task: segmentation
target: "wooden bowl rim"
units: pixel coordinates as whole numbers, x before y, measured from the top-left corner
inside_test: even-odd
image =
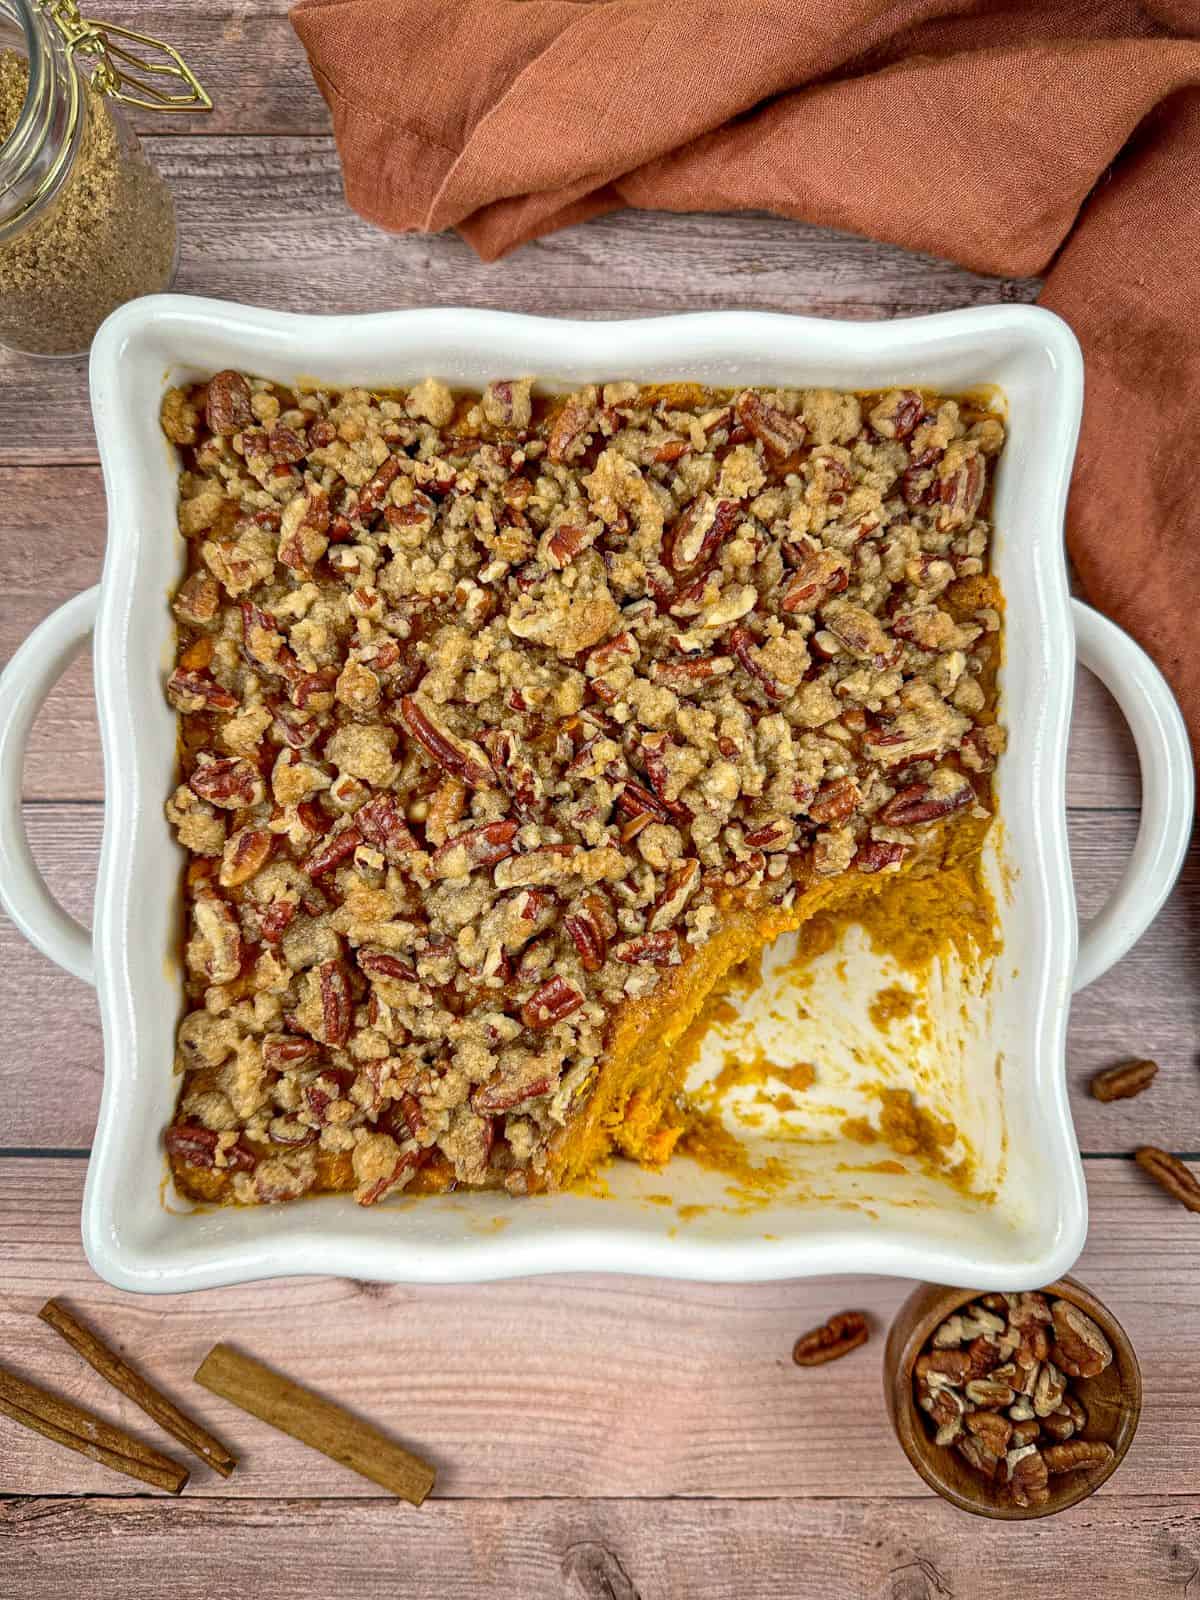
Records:
[[[1125,1457],[1141,1419],[1142,1389],[1140,1367],[1132,1343],[1114,1314],[1084,1285],[1068,1275],[1037,1291],[1049,1297],[1070,1300],[1099,1324],[1111,1344],[1125,1396],[1108,1442],[1114,1454],[1104,1469],[1064,1475],[1064,1488],[1043,1507],[1023,1508],[989,1499],[989,1489],[982,1478],[978,1497],[966,1494],[936,1466],[945,1449],[931,1439],[913,1397],[912,1367],[934,1330],[947,1316],[987,1291],[923,1283],[906,1299],[893,1320],[885,1349],[885,1387],[889,1414],[900,1445],[917,1474],[943,1498],[967,1513],[1002,1520],[1030,1520],[1057,1514],[1083,1501],[1110,1479]]]

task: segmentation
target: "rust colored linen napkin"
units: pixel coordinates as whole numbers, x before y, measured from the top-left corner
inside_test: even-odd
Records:
[[[1046,275],[1042,302],[1068,319],[1085,347],[1088,395],[1067,531],[1070,549],[1088,596],[1139,638],[1172,681],[1200,751],[1200,377],[1200,4],[1192,0],[755,0],[301,0],[291,14],[333,118],[350,204],[388,230],[457,230],[488,260],[548,231],[624,206],[680,211],[762,209],[875,237],[1001,275]]]

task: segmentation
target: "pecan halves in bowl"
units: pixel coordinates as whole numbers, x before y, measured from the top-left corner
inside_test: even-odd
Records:
[[[798,1337],[793,1349],[793,1360],[796,1365],[804,1367],[818,1366],[842,1358],[869,1339],[869,1326],[865,1315],[856,1311],[847,1311],[833,1316],[824,1324]]]

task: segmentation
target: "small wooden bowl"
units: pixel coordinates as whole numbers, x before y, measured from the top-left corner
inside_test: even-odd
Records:
[[[889,1331],[884,1358],[885,1397],[898,1440],[913,1467],[931,1488],[960,1509],[977,1515],[1006,1520],[1032,1519],[1055,1514],[1087,1498],[1117,1470],[1132,1441],[1141,1411],[1141,1373],[1133,1348],[1121,1325],[1092,1293],[1072,1278],[1062,1278],[1041,1291],[1049,1297],[1071,1300],[1100,1326],[1114,1351],[1114,1362],[1095,1379],[1071,1379],[1071,1386],[1088,1413],[1088,1423],[1077,1437],[1109,1444],[1114,1455],[1103,1468],[1050,1476],[1050,1499],[1044,1506],[1025,1509],[1007,1501],[953,1449],[937,1445],[914,1396],[913,1369],[916,1362],[939,1323],[983,1292],[922,1283],[898,1310]]]

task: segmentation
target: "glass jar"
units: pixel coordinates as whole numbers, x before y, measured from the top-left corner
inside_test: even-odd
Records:
[[[38,355],[76,355],[87,350],[97,326],[113,309],[132,298],[167,288],[173,276],[177,251],[174,201],[164,180],[148,161],[120,105],[167,110],[211,109],[211,102],[177,54],[159,42],[111,25],[82,21],[73,0],[0,0],[0,345]]]

